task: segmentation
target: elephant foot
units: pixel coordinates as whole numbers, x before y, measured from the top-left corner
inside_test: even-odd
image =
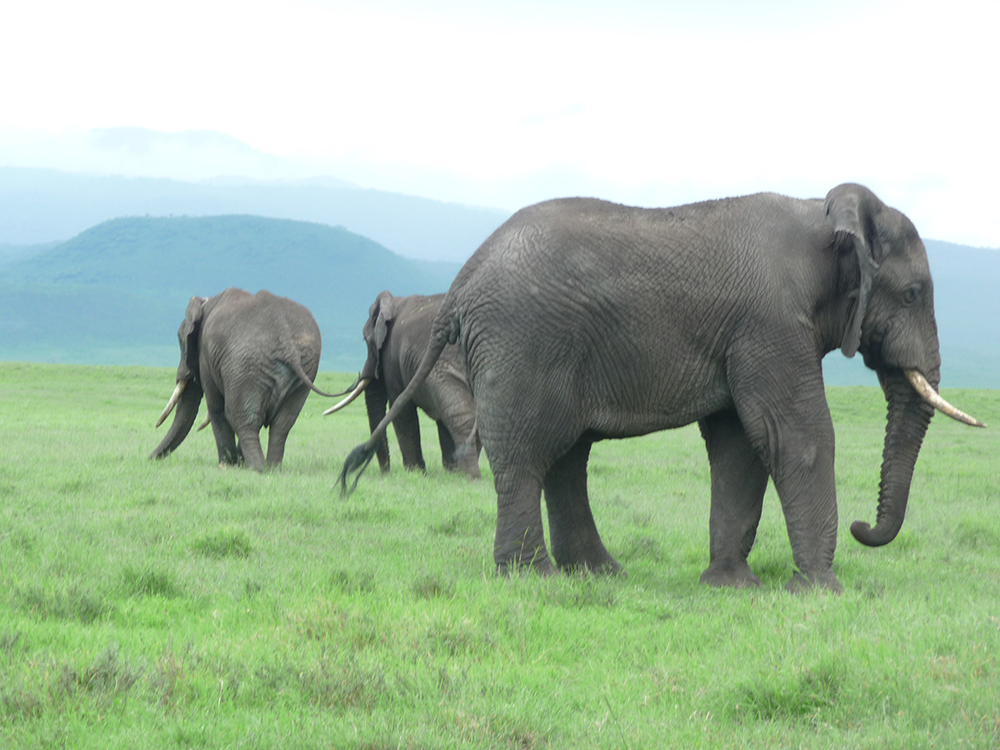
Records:
[[[559,569],[564,572],[583,572],[599,576],[614,576],[627,577],[627,572],[617,560],[606,553],[598,559],[594,560],[587,560],[587,559],[560,564]]]
[[[531,560],[515,559],[497,562],[497,576],[509,577],[515,571],[521,573],[533,572],[543,577],[559,575],[560,571],[552,563],[547,553],[543,550]]]
[[[628,576],[627,572],[617,560],[610,556],[598,565],[588,566],[593,574],[603,576],[615,576],[625,578]]]
[[[762,585],[761,581],[751,570],[745,561],[734,562],[730,561],[713,561],[700,577],[700,582],[713,587],[724,587],[743,588],[758,587]]]
[[[784,588],[791,593],[803,593],[821,588],[840,595],[844,590],[831,569],[822,572],[805,574],[798,571]]]

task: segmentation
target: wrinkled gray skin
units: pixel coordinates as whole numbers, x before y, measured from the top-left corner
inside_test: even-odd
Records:
[[[267,465],[281,466],[287,437],[311,389],[328,396],[313,385],[321,354],[321,334],[309,310],[295,301],[263,291],[253,295],[241,289],[230,288],[211,298],[192,297],[178,332],[181,353],[176,382],[186,381],[171,428],[149,458],[163,458],[178,447],[191,429],[204,394],[221,464],[234,464],[244,461],[248,467],[260,470],[265,462],[259,437],[260,427],[269,427]]]
[[[914,464],[933,410],[912,388],[901,371],[916,368],[937,389],[940,363],[931,278],[923,245],[911,221],[860,185],[840,185],[823,200],[800,200],[773,194],[758,194],[666,209],[633,208],[590,199],[554,200],[522,209],[489,237],[459,272],[435,320],[427,355],[411,387],[448,342],[460,342],[476,406],[479,433],[494,474],[499,506],[494,551],[499,570],[525,563],[546,574],[558,567],[614,572],[621,568],[598,536],[587,493],[587,460],[594,441],[640,435],[697,421],[706,442],[711,470],[710,563],[700,580],[716,586],[760,585],[746,561],[755,538],[768,477],[773,479],[782,505],[797,571],[787,587],[791,590],[817,585],[840,591],[832,566],[837,536],[833,427],[822,380],[821,357],[839,347],[849,356],[859,349],[884,386],[888,408],[876,527],[857,521],[851,531],[865,545],[891,542],[903,522]],[[363,466],[376,435],[347,459],[341,481]],[[543,539],[540,495],[545,491],[553,558]]]
[[[372,380],[364,392],[371,431],[375,429],[386,413],[387,407],[395,402],[417,370],[429,342],[431,327],[444,295],[396,297],[384,290],[371,306],[369,318],[362,329],[369,353],[359,378]],[[418,407],[436,422],[445,469],[453,471],[461,470],[473,478],[480,479],[479,456],[482,447],[473,432],[475,428],[475,407],[464,372],[462,357],[457,346],[447,346],[424,382],[414,392],[412,398],[392,421],[406,469],[426,469],[421,449]],[[384,436],[375,449],[382,472],[390,469],[388,441]]]

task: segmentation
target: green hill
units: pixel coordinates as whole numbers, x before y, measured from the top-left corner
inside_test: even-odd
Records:
[[[324,337],[323,370],[358,370],[366,355],[360,332],[370,304],[383,288],[398,294],[445,292],[460,266],[453,263],[434,263],[401,258],[379,244],[344,229],[304,222],[248,216],[219,216],[215,217],[125,218],[107,221],[29,259],[9,262],[0,273],[0,358],[82,363],[174,365],[177,357],[176,330],[191,295],[210,296],[232,285],[255,292],[263,288],[299,301],[313,311]]]

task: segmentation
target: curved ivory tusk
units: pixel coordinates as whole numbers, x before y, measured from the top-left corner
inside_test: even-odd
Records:
[[[347,406],[359,396],[371,382],[371,379],[362,379],[353,391],[339,403],[323,412],[324,416],[329,415]]]
[[[925,401],[943,413],[959,421],[972,426],[981,427],[988,426],[953,406],[937,393],[920,372],[913,370],[904,370],[904,373],[911,384]]]
[[[187,381],[183,380],[177,382],[176,387],[165,408],[156,423],[154,428],[158,428],[175,407],[181,396],[187,384]]]
[[[210,415],[207,415],[203,423],[198,427],[196,431],[200,431],[204,429],[210,425],[211,419]]]

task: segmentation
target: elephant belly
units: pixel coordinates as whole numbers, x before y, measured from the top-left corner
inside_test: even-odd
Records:
[[[621,404],[609,404],[595,409],[586,430],[607,438],[625,438],[643,435],[663,430],[684,427],[709,415],[732,407],[733,403],[728,394],[723,392],[710,392],[695,398],[686,398],[682,400],[665,400],[659,403],[649,403],[645,408],[637,409]]]
[[[723,367],[710,359],[678,356],[666,361],[651,357],[633,367],[623,368],[610,375],[603,366],[585,368],[578,380],[578,387],[589,407],[588,429],[613,438],[631,437],[662,430],[683,427],[716,412],[733,407],[733,400]]]

